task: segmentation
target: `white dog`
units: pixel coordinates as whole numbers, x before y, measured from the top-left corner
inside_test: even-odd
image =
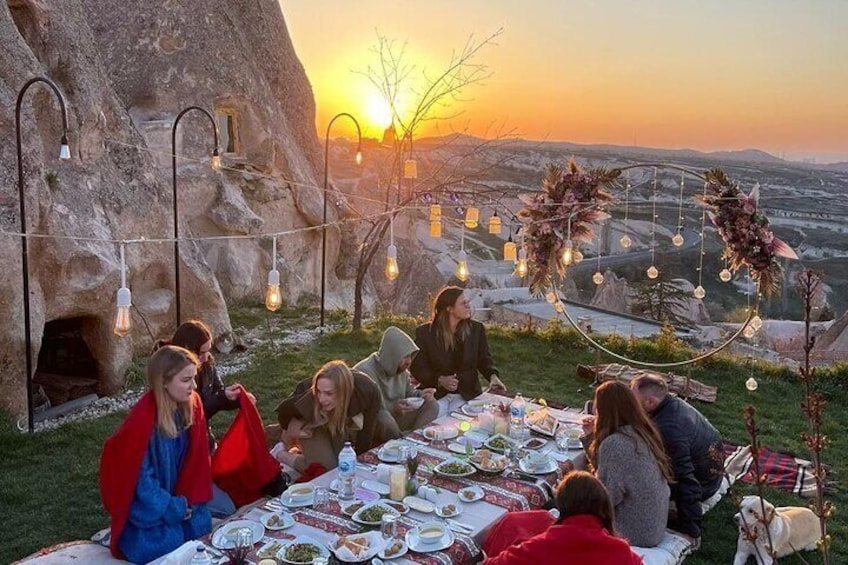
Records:
[[[776,557],[784,557],[801,550],[816,550],[816,543],[820,536],[820,527],[818,517],[809,508],[799,507],[775,507],[764,499],[761,504],[759,496],[745,496],[740,506],[740,512],[734,515],[734,519],[739,528],[739,536],[733,565],[746,565],[749,556],[756,556],[758,565],[771,565],[775,562],[769,549],[769,538],[764,528],[767,523]],[[762,519],[762,507],[765,508],[766,520]]]

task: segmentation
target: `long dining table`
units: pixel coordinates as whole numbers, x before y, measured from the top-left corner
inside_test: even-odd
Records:
[[[481,546],[490,528],[507,512],[542,509],[551,500],[552,489],[565,471],[586,466],[585,456],[582,449],[558,450],[553,439],[534,435],[547,442],[540,450],[548,452],[557,461],[558,469],[548,474],[535,476],[504,474],[492,476],[479,473],[465,477],[447,477],[433,472],[433,467],[444,460],[458,456],[448,449],[449,440],[428,440],[421,430],[415,430],[399,440],[418,453],[419,467],[416,477],[425,479],[438,498],[436,502],[449,503],[458,501],[456,493],[462,488],[475,485],[483,489],[484,497],[477,502],[462,502],[462,513],[444,523],[453,531],[454,543],[444,550],[419,553],[411,550],[403,556],[390,561],[397,565],[443,565],[475,563],[481,555]],[[259,560],[255,552],[270,541],[284,541],[306,536],[319,543],[329,544],[339,536],[362,532],[364,527],[343,513],[337,495],[329,486],[339,477],[335,468],[305,484],[328,488],[330,495],[329,504],[319,510],[309,506],[282,508],[294,518],[294,525],[283,530],[267,530],[262,540],[255,540],[254,551],[249,558],[253,564]],[[237,519],[260,522],[264,514],[275,510],[280,499],[264,498],[242,509],[216,527],[223,528]],[[377,470],[380,463],[378,446],[358,456],[357,483],[377,480]],[[402,538],[408,530],[435,519],[433,514],[411,510],[397,520],[397,536]],[[464,421],[473,429],[479,425],[478,419],[460,412],[455,412],[439,418],[431,424],[444,429],[459,428]],[[579,424],[584,416],[580,411],[566,408],[561,410],[548,408],[550,414],[563,424]],[[509,403],[506,397],[485,393],[479,398],[488,403]],[[528,412],[540,409],[539,405],[527,403]],[[209,544],[211,535],[201,541]]]

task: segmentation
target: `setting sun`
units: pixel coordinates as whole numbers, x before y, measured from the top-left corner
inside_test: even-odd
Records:
[[[365,104],[364,115],[367,120],[369,125],[378,130],[384,130],[392,124],[392,115],[390,107],[383,97],[375,89],[368,94]]]

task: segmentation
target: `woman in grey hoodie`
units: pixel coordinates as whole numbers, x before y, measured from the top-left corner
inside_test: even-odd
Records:
[[[587,453],[597,476],[608,490],[615,509],[615,528],[620,536],[626,538],[632,546],[651,547],[659,544],[665,532],[668,513],[670,491],[668,483],[673,479],[670,463],[658,431],[628,387],[619,381],[608,381],[596,389],[594,404],[596,415],[593,438]]]

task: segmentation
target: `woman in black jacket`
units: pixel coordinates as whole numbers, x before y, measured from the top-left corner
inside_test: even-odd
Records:
[[[483,391],[479,381],[478,373],[489,381],[491,389],[506,389],[499,377],[490,354],[484,325],[471,319],[472,310],[462,288],[450,286],[443,289],[437,297],[432,321],[416,328],[415,342],[420,349],[413,361],[410,370],[414,378],[424,387],[437,388],[435,396],[439,400],[440,416],[455,409],[468,400],[480,395]]]
[[[319,464],[327,470],[337,467],[339,454],[346,441],[351,441],[357,454],[362,454],[371,448],[378,413],[382,405],[380,390],[372,379],[361,372],[353,371],[341,360],[327,362],[312,378],[301,381],[290,396],[277,406],[278,418],[286,448],[292,447],[296,441],[300,446],[302,454],[284,451],[277,456],[278,460],[303,473],[313,463]]]

